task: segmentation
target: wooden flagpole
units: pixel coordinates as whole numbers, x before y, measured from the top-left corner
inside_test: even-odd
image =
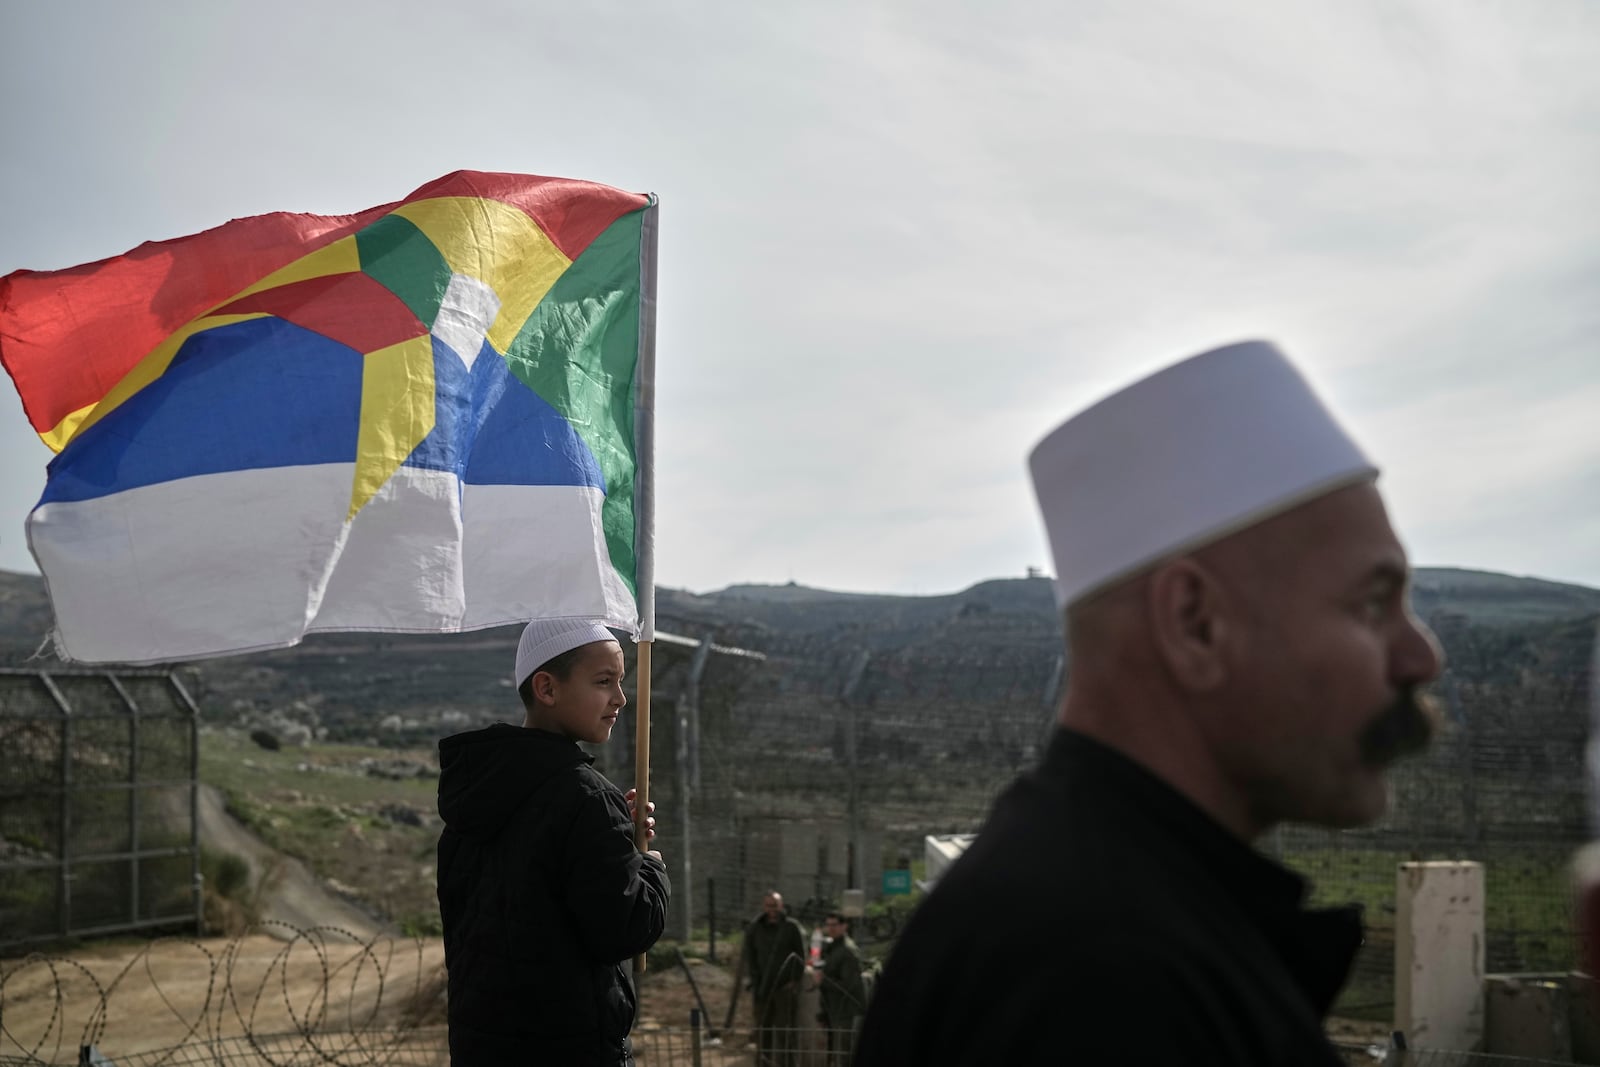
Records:
[[[642,853],[650,849],[648,829],[649,807],[650,702],[651,692],[651,661],[652,641],[641,640],[637,646],[636,685],[637,708],[635,718],[635,845]],[[634,974],[643,974],[646,968],[646,954],[640,953],[634,960]]]
[[[650,850],[647,819],[649,815],[649,778],[651,663],[652,641],[640,641],[637,646],[636,685],[637,708],[635,719],[636,728],[635,779],[636,800],[635,809],[635,839],[637,848],[642,852]],[[646,968],[646,955],[641,953],[634,959],[635,974],[643,974]]]
[[[640,624],[636,668],[635,836],[636,846],[641,852],[650,850],[648,827],[649,805],[651,662],[655,613],[654,580],[654,438],[656,294],[658,201],[652,193],[642,221],[640,240],[640,300],[638,362],[635,379],[635,443],[638,462],[636,489],[636,591]],[[635,975],[644,973],[647,956],[642,952],[634,961]]]
[[[649,718],[651,687],[651,654],[653,641],[640,641],[637,646],[636,691],[637,689],[635,787],[636,791],[635,832],[636,845],[641,852],[649,850],[648,817],[650,722]]]

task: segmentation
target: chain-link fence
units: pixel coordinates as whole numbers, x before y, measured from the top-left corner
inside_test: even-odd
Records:
[[[653,734],[652,796],[660,806],[660,834],[675,886],[672,936],[734,931],[755,915],[764,890],[778,888],[802,917],[814,919],[851,884],[864,889],[870,913],[856,928],[871,953],[875,933],[893,933],[903,913],[886,910],[884,873],[902,870],[921,878],[924,836],[977,830],[996,794],[1043,751],[1066,673],[1057,636],[1032,617],[968,604],[931,635],[926,621],[796,634],[756,628],[720,630],[719,641],[764,652],[765,660],[712,655],[699,677],[690,680],[694,656],[658,657]],[[1286,826],[1259,844],[1311,878],[1317,903],[1360,903],[1365,909],[1369,935],[1336,1013],[1383,1019],[1393,1017],[1395,875],[1400,862],[1428,859],[1480,860],[1487,874],[1487,965],[1491,972],[1565,971],[1579,959],[1569,876],[1570,856],[1587,837],[1584,762],[1593,618],[1496,628],[1438,614],[1431,619],[1447,651],[1449,670],[1434,688],[1449,721],[1430,753],[1395,769],[1391,813],[1373,828],[1338,832]],[[618,735],[601,753],[602,765],[620,783],[633,780],[630,738]]]
[[[0,669],[0,948],[56,939],[179,926],[195,929],[200,921],[199,853],[195,804],[198,723],[196,707],[175,675],[158,671],[85,672]]]
[[[1593,620],[1507,632],[1447,618],[1433,620],[1450,658],[1450,668],[1434,690],[1446,709],[1449,725],[1428,754],[1394,772],[1391,814],[1373,828],[1336,832],[1286,826],[1267,843],[1287,863],[1310,876],[1318,903],[1356,902],[1365,906],[1369,933],[1337,1011],[1385,1019],[1393,1015],[1395,866],[1406,860],[1448,859],[1480,861],[1485,867],[1486,966],[1490,972],[1565,972],[1581,958],[1570,867],[1575,851],[1589,838],[1584,750],[1588,732],[1589,655],[1596,634]]]
[[[1043,751],[1066,674],[1055,627],[1040,624],[1041,605],[1018,611],[969,596],[959,604],[917,605],[867,626],[823,619],[806,629],[664,617],[673,630],[714,638],[715,644],[659,642],[654,677],[652,796],[675,889],[669,935],[705,943],[715,933],[725,964],[737,947],[726,940],[756,913],[764,890],[779,888],[800,917],[813,921],[853,883],[865,891],[869,913],[854,928],[868,956],[885,954],[915,896],[886,898],[883,889],[921,879],[924,835],[975,831],[996,794]],[[1583,757],[1594,619],[1571,619],[1492,627],[1437,613],[1430,617],[1451,663],[1434,691],[1447,709],[1448,727],[1428,755],[1395,771],[1393,812],[1377,826],[1342,833],[1287,826],[1259,844],[1311,878],[1318,903],[1360,902],[1366,908],[1369,936],[1336,1014],[1392,1018],[1396,866],[1417,859],[1477,859],[1487,872],[1487,961],[1490,972],[1564,972],[1579,958],[1567,869],[1573,850],[1587,838]],[[0,936],[48,936],[194,918],[193,836],[172,841],[163,810],[192,833],[193,708],[167,675],[50,674],[11,671],[0,683]],[[611,743],[596,750],[603,770],[624,787],[635,777],[626,718]]]

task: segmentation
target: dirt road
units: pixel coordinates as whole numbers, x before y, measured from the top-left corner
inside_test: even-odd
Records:
[[[395,933],[388,926],[357,905],[333,893],[297,859],[279,854],[227,812],[221,792],[210,786],[199,787],[199,817],[201,842],[207,849],[234,853],[244,858],[251,868],[252,885],[262,885],[263,931],[284,940],[294,936],[292,930],[307,930],[317,927],[332,927],[348,931],[358,942]]]

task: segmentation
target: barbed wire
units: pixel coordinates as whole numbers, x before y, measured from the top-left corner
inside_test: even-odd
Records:
[[[80,1051],[126,1036],[108,1030],[119,996],[132,999],[134,985],[152,991],[177,1024],[161,1039],[162,1049],[117,1055],[114,1063],[161,1067],[180,1064],[260,1062],[277,1067],[299,1067],[304,1064],[376,1065],[410,1061],[415,1037],[430,1049],[443,1046],[430,1024],[442,1022],[442,1012],[431,1011],[434,1001],[442,1006],[442,969],[428,966],[426,940],[383,937],[364,938],[339,926],[300,927],[270,919],[229,940],[219,953],[194,938],[168,937],[146,942],[105,982],[84,960],[37,952],[0,967],[0,1066],[80,1061]],[[258,975],[245,972],[246,946],[263,933],[280,942]],[[19,1034],[16,1010],[43,997],[51,1004],[48,1018]],[[176,945],[194,950],[194,962],[174,976],[161,960],[164,948]],[[398,981],[397,960],[413,955],[410,982]],[[49,973],[43,989],[21,990],[39,968]],[[197,973],[205,978],[204,995],[195,998],[191,988]],[[290,973],[305,967],[309,953],[310,977]],[[281,1012],[266,1010],[275,1001]]]

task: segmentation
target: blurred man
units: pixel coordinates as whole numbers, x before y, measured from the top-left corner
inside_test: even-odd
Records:
[[[1000,797],[982,833],[915,915],[892,955],[865,1022],[858,1065],[1021,1063],[1339,1065],[1321,1027],[1362,937],[1355,909],[1303,910],[1304,881],[1254,850],[1251,843],[1286,819],[1344,828],[1375,821],[1387,807],[1386,768],[1426,745],[1434,722],[1418,691],[1442,669],[1437,643],[1409,609],[1407,561],[1374,483],[1378,473],[1275,347],[1251,342],[1203,353],[1130,386],[1064,423],[1032,452],[1031,470],[1053,552],[1072,668],[1056,731],[1043,762]]]
[[[743,946],[744,966],[753,992],[758,1048],[758,1063],[763,1067],[794,1067],[798,1064],[799,1034],[798,1008],[801,978],[805,968],[806,948],[804,932],[799,923],[786,914],[781,894],[772,889],[763,898],[762,912],[746,927]]]
[[[820,1021],[826,1030],[830,1067],[848,1067],[857,1021],[865,1011],[866,994],[863,979],[863,963],[858,947],[849,934],[848,919],[840,912],[830,912],[824,917],[823,934],[828,940],[823,948],[821,966],[811,972],[820,992]]]

